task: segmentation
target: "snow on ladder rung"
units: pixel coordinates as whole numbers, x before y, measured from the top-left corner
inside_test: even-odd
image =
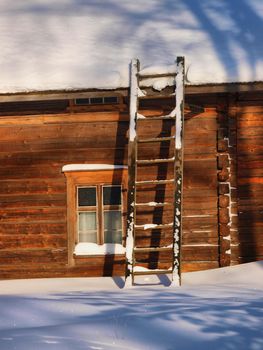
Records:
[[[174,183],[174,179],[171,179],[167,180],[154,180],[136,181],[135,184],[138,185],[149,185],[153,184],[151,185],[158,184],[156,185],[161,184],[167,184]]]
[[[171,136],[167,137],[162,137],[154,138],[137,140],[138,143],[146,143],[157,142],[170,141],[175,139],[175,136]]]
[[[142,230],[157,229],[173,227],[173,221],[172,223],[164,224],[152,224],[138,225],[134,225],[135,229],[144,229]]]
[[[137,112],[136,116],[138,120],[139,119],[142,120],[142,119],[146,119],[147,118],[143,115]]]
[[[136,202],[135,207],[146,207],[144,206],[151,207],[158,207],[171,206],[174,204],[167,202],[149,202],[147,203],[137,203]]]
[[[173,156],[172,158],[156,159],[142,160],[138,160],[135,162],[139,165],[149,164],[162,163],[167,163],[174,162],[175,158]]]

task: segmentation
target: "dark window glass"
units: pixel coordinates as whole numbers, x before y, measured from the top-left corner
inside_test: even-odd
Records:
[[[90,98],[90,103],[93,104],[102,104],[103,102],[103,98],[101,97],[98,97],[94,98]]]
[[[86,105],[90,104],[90,99],[88,98],[78,98],[80,99],[75,99],[75,104],[78,105]]]
[[[121,186],[104,186],[103,189],[103,205],[121,205]]]
[[[75,104],[78,105],[82,105],[99,104],[109,104],[107,103],[113,104],[118,103],[118,97],[114,96],[109,96],[107,97],[102,97],[84,98],[79,98],[75,99]]]
[[[111,97],[104,97],[104,103],[118,103],[118,97],[113,97],[115,96]]]
[[[78,206],[96,206],[96,188],[94,187],[80,187],[82,188],[78,188]]]

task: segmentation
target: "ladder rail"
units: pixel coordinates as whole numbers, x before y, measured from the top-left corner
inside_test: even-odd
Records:
[[[184,128],[184,69],[185,71],[184,57],[177,57],[176,64],[176,97],[175,95],[176,102],[176,115],[175,128],[176,132],[175,139],[175,158],[174,177],[175,181],[174,204],[174,222],[173,245],[174,249],[173,270],[173,280],[174,284],[179,283],[177,284],[181,285],[181,252],[182,230],[182,217],[183,185],[183,150]]]
[[[136,143],[136,129],[139,98],[139,86],[138,81],[139,63],[139,59],[133,59],[131,63],[131,77],[130,100],[130,115],[129,136],[128,159],[128,202],[127,225],[126,252],[127,268],[126,272],[126,276],[127,284],[133,284],[133,272],[134,250],[134,229],[136,217],[135,203],[136,197],[136,187],[135,183],[137,178],[136,173],[137,146]]]

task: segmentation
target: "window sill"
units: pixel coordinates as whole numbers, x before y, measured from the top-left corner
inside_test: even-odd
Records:
[[[126,250],[121,244],[117,244],[109,243],[101,245],[100,245],[93,243],[79,243],[75,246],[74,255],[77,256],[82,256],[103,255],[112,255],[125,254]]]

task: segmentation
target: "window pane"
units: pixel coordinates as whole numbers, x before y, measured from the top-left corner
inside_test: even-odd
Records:
[[[122,231],[108,231],[104,233],[104,242],[107,243],[117,243],[122,244]]]
[[[97,227],[96,216],[96,212],[81,212],[83,213],[79,213],[79,242],[86,242],[97,243]]]
[[[121,203],[121,186],[104,186],[103,189],[103,204],[106,205],[120,205]]]
[[[79,236],[79,242],[92,243],[97,243],[97,234],[96,230],[94,233],[94,231],[90,231],[90,232],[81,233],[80,231]]]
[[[95,98],[90,98],[90,103],[93,104],[102,104],[103,102],[103,98],[101,97],[93,97]]]
[[[96,206],[96,187],[80,187],[82,188],[78,188],[78,206]]]
[[[96,212],[83,212],[79,213],[79,229],[80,231],[95,230],[97,229],[96,216]]]
[[[111,211],[105,211],[104,214],[104,226],[105,230],[121,230],[122,228],[122,215],[120,210],[113,210]]]
[[[113,96],[111,97],[104,97],[104,103],[118,103],[118,97]]]
[[[121,211],[105,211],[104,214],[104,239],[105,243],[122,243],[122,216]]]
[[[88,98],[82,98],[78,99],[75,99],[75,104],[78,105],[86,105],[90,104],[90,99]]]

